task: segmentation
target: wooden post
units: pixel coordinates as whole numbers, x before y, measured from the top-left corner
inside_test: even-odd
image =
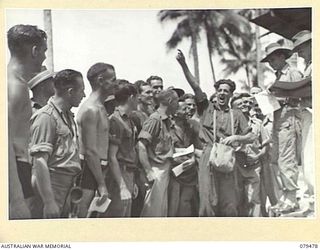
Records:
[[[44,29],[47,35],[47,50],[46,55],[47,59],[47,68],[52,71],[54,71],[53,49],[52,28],[52,21],[51,10],[47,9],[43,11],[44,19]]]

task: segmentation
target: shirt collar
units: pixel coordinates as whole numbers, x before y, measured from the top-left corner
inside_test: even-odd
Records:
[[[53,106],[60,114],[64,115],[64,112],[56,105],[55,101],[54,96],[53,96],[49,98],[48,103],[49,104]],[[73,117],[74,117],[74,114],[70,111],[72,110],[67,110],[66,113],[67,114]]]
[[[156,112],[158,113],[162,121],[163,120],[167,120],[169,118],[168,115],[165,114],[165,115],[160,114],[158,110]]]

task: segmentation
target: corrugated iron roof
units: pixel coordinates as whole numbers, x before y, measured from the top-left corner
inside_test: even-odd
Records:
[[[311,30],[311,17],[312,15],[311,8],[280,8],[278,9],[272,9],[265,14],[261,15],[254,19],[250,20],[252,22],[258,25],[267,29],[272,32],[276,33],[288,39],[290,39],[297,33],[302,30]]]

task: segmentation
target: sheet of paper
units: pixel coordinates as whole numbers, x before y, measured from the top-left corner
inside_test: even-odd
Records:
[[[178,176],[184,172],[183,165],[183,163],[180,164],[172,169],[173,172],[175,176]]]
[[[111,199],[107,198],[105,200],[101,201],[101,197],[96,196],[92,201],[89,207],[88,212],[90,213],[94,211],[96,211],[100,213],[104,213],[107,209],[111,202]]]
[[[175,148],[175,153],[173,154],[173,158],[175,158],[186,155],[190,154],[194,152],[194,148],[193,144],[191,145],[187,148]]]
[[[255,95],[255,98],[261,110],[264,115],[271,114],[275,111],[279,109],[280,109],[280,105],[276,97],[272,95],[267,93],[266,91],[263,91]]]

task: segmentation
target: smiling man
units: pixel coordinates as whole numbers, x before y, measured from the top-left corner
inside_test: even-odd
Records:
[[[209,101],[206,95],[201,89],[197,81],[193,76],[188,68],[183,53],[179,50],[177,57],[178,62],[181,66],[187,80],[195,93],[198,111],[202,127],[199,136],[203,144],[203,153],[199,161],[199,179],[200,207],[199,216],[218,216],[231,217],[238,216],[238,212],[237,208],[238,204],[238,196],[235,176],[235,171],[228,173],[224,173],[211,169],[209,173],[207,172],[209,168],[209,158],[213,143],[218,142],[228,145],[237,146],[241,143],[246,143],[251,142],[255,139],[255,135],[251,133],[247,121],[241,111],[237,110],[233,110],[234,125],[231,125],[231,114],[229,105],[229,101],[236,87],[234,82],[230,80],[219,80],[213,85],[217,92],[216,105]],[[213,116],[213,110],[216,110],[216,127],[217,135],[214,139]],[[231,126],[234,126],[234,134],[233,136]]]

